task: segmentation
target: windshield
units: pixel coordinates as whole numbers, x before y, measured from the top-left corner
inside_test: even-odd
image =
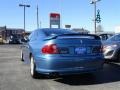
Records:
[[[108,39],[107,41],[120,41],[120,34],[116,35],[115,35]]]

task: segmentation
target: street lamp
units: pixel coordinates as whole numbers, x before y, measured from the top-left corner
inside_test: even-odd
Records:
[[[37,4],[37,30],[39,27],[39,9]]]
[[[96,3],[102,0],[92,0],[90,4],[94,4],[94,24],[95,34],[96,32]]]
[[[30,5],[23,4],[19,4],[20,7],[24,7],[24,29],[25,31],[25,12],[26,8],[25,10],[26,7],[30,7]]]

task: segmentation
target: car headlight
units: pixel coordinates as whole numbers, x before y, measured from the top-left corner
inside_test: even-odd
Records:
[[[103,46],[103,51],[107,50],[108,49],[115,48],[119,45],[115,44],[111,44],[113,45],[107,45]]]

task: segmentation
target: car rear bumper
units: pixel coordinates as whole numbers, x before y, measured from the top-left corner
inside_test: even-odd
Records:
[[[42,69],[38,69],[37,72],[43,74],[49,75],[50,74],[64,75],[80,74],[85,73],[90,73],[98,71],[102,69],[103,67],[102,66],[98,68],[89,68],[83,69],[73,68],[69,68],[61,70],[56,70]]]
[[[104,59],[100,57],[88,58],[82,58],[82,59],[80,58],[72,59],[72,57],[68,59],[62,58],[54,59],[56,58],[48,59],[44,59],[46,58],[42,59],[42,58],[38,60],[37,59],[35,63],[36,65],[36,71],[39,73],[46,74],[55,73],[59,73],[60,75],[71,74],[85,73],[90,72],[94,72],[94,71],[102,69],[104,61]]]

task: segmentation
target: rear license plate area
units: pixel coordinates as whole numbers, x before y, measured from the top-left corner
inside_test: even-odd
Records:
[[[75,50],[75,54],[86,54],[87,52],[87,48],[85,47],[76,47]]]
[[[79,55],[83,54],[81,55],[86,54],[91,54],[91,47],[77,47],[73,50],[75,50],[75,54],[81,54]]]

